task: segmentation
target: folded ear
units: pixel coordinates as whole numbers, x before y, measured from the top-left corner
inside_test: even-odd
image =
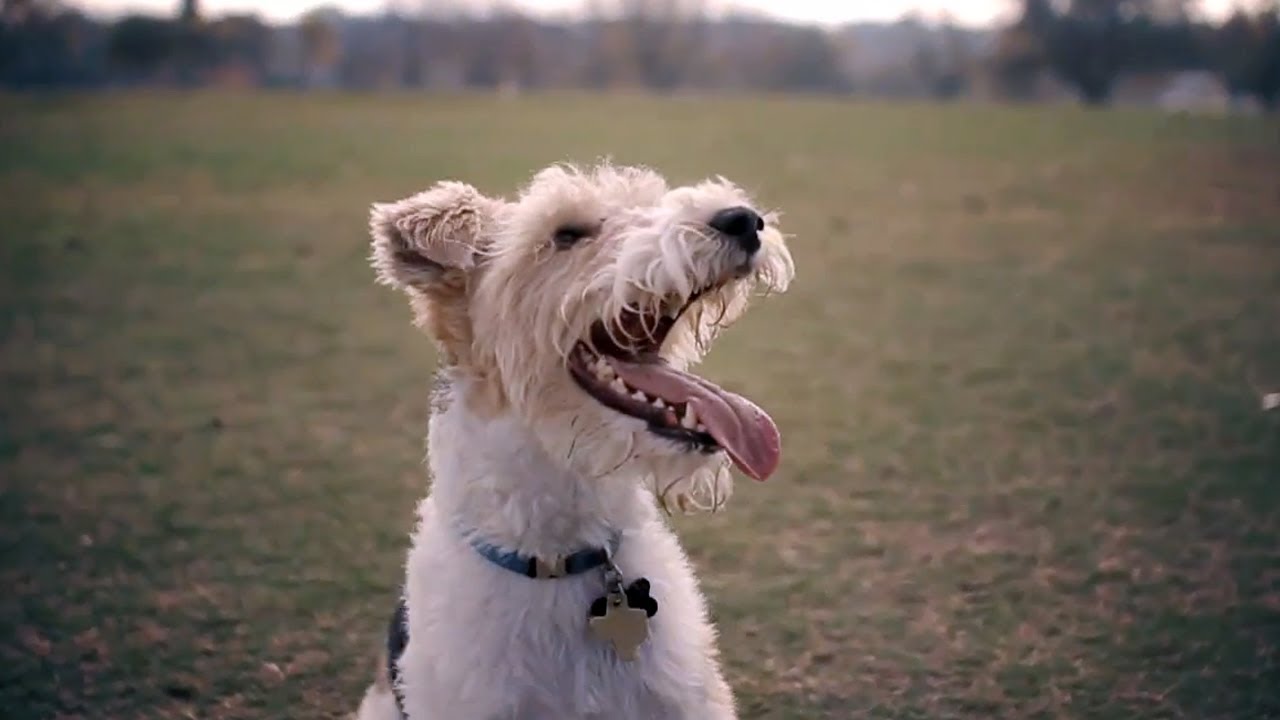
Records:
[[[371,210],[372,262],[380,282],[406,291],[414,312],[415,322],[433,338],[442,352],[440,359],[444,365],[473,365],[471,349],[472,333],[469,306],[470,288],[496,213],[503,203],[484,196],[471,186],[456,182],[442,182],[417,195],[392,203],[374,205]]]
[[[448,271],[458,271],[464,274],[475,266],[486,226],[491,220],[496,201],[484,196],[473,187],[464,183],[449,181],[439,183],[425,191],[397,202],[372,205],[370,221],[372,238],[372,262],[380,282],[399,288],[425,290],[434,283],[440,282]]]

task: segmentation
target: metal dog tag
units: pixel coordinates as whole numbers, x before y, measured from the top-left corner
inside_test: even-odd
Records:
[[[592,633],[597,639],[609,642],[621,659],[628,661],[634,660],[640,645],[647,639],[648,629],[648,614],[644,608],[633,608],[628,606],[625,595],[617,591],[608,593],[604,615],[589,618],[589,627]]]

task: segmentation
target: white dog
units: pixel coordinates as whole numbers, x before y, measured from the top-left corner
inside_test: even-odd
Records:
[[[729,464],[761,481],[779,464],[780,437],[771,419],[752,403],[684,370],[699,359],[719,330],[741,314],[753,289],[784,290],[795,270],[773,216],[758,212],[740,189],[722,179],[672,189],[653,171],[604,164],[586,171],[557,165],[538,173],[513,202],[485,196],[466,184],[447,181],[399,202],[372,207],[372,262],[382,282],[407,292],[418,322],[439,345],[441,370],[429,425],[430,494],[420,505],[400,607],[391,626],[390,657],[357,711],[358,720],[618,720],[653,719],[722,720],[736,717],[734,698],[721,672],[713,629],[693,572],[662,511],[717,508],[730,492]]]

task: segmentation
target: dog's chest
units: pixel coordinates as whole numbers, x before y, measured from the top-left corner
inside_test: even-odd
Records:
[[[449,536],[422,526],[410,557],[407,590],[410,642],[400,663],[410,717],[518,718],[522,720],[661,717],[671,701],[667,686],[680,681],[680,668],[698,654],[699,632],[691,632],[680,619],[699,620],[697,599],[684,597],[693,586],[677,575],[688,570],[681,557],[663,567],[652,554],[623,549],[618,563],[634,577],[645,574],[660,609],[647,623],[647,635],[634,660],[625,661],[589,629],[591,603],[605,593],[602,572],[551,580],[532,580],[495,567],[473,554],[431,551],[434,544],[450,542]]]

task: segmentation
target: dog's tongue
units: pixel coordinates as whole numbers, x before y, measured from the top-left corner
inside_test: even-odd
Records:
[[[723,389],[704,379],[658,363],[631,363],[609,358],[613,368],[627,385],[673,404],[688,403],[719,445],[725,449],[738,468],[754,479],[763,481],[775,471],[780,461],[780,433],[768,414],[746,398]]]

